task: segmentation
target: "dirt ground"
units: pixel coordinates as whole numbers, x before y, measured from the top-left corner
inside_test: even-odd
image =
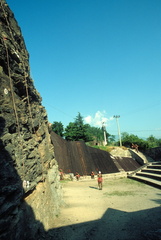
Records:
[[[125,178],[121,179],[117,179],[113,180],[105,179],[103,183],[103,189],[98,191],[97,183],[97,179],[91,180],[69,181],[62,183],[64,194],[64,205],[61,210],[61,213],[53,223],[51,223],[51,228],[48,232],[48,239],[75,240],[93,240],[97,239],[121,240],[157,240],[161,239],[161,232],[157,230],[161,228],[161,192],[160,190],[142,183],[137,182],[130,179]]]

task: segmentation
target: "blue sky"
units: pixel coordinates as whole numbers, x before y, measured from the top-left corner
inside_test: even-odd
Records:
[[[106,128],[109,133],[115,135],[117,134],[117,125],[113,115],[120,115],[119,122],[121,132],[126,132],[137,135],[140,137],[147,137],[153,135],[161,139],[161,0],[155,0],[50,0],[46,1],[42,0],[30,0],[26,1],[18,0],[7,0],[7,2],[14,13],[22,32],[30,58],[31,77],[33,78],[35,86],[40,93],[43,99],[42,103],[45,107],[48,114],[48,119],[51,123],[55,121],[61,121],[65,127],[69,122],[73,122],[79,111],[87,122],[94,126],[100,127],[103,120],[106,124]]]

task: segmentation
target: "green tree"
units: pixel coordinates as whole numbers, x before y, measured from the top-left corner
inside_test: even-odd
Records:
[[[161,147],[161,139],[158,139],[158,147]]]
[[[115,136],[114,135],[110,135],[109,133],[108,142],[110,144],[114,144],[115,140]]]
[[[52,127],[51,125],[52,131],[53,131],[57,134],[62,137],[64,136],[64,128],[62,123],[60,122],[55,121],[54,123],[53,121]]]
[[[75,141],[83,141],[87,142],[92,140],[90,133],[88,132],[88,128],[87,124],[84,124],[83,122],[83,118],[79,112],[78,115],[76,117],[74,122],[72,123],[71,121],[69,124],[65,129],[65,133],[64,135],[66,140]]]
[[[76,139],[77,126],[74,124],[76,123],[70,122],[65,129],[65,131],[64,135],[66,140],[73,141]]]
[[[127,132],[123,132],[121,135],[122,141],[123,146],[130,147],[131,147],[132,143],[135,144],[136,144],[140,147],[138,148],[143,150],[147,148],[148,148],[148,144],[147,141],[144,140],[140,138],[136,135],[132,134],[128,134]]]
[[[159,140],[152,135],[151,135],[147,138],[147,142],[149,146],[149,148],[154,148],[159,146]]]
[[[96,140],[96,142],[101,142],[105,139],[104,138],[103,132],[101,128],[93,127],[88,124],[86,124],[88,133],[91,135],[94,140]]]
[[[139,141],[140,143],[140,139],[138,138],[139,137],[133,134],[129,134],[126,132],[124,132],[121,134],[122,144],[125,146],[129,147],[133,144],[131,143],[137,143],[137,145]]]
[[[88,132],[91,136],[97,143],[102,144],[104,140],[104,130],[103,128],[93,127],[88,124],[86,124],[87,126],[87,130]],[[106,138],[108,143],[114,142],[114,136],[110,135],[106,130]]]
[[[83,120],[83,118],[79,112],[78,113],[78,114],[75,119],[75,123],[78,127],[82,127],[84,125]]]

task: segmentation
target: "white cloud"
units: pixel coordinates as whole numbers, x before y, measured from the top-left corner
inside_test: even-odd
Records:
[[[89,124],[91,124],[92,120],[92,117],[90,116],[88,116],[84,118],[85,122]]]
[[[97,111],[94,116],[90,116],[90,115],[84,118],[85,123],[87,123],[93,126],[98,127],[102,127],[102,123],[104,123],[105,126],[108,126],[109,125],[109,121],[113,120],[113,117],[107,118],[106,115],[106,111],[102,111],[101,113],[101,111]]]

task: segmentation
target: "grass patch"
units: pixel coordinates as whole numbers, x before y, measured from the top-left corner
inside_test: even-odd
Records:
[[[124,183],[133,185],[142,186],[146,184],[143,183],[129,178],[125,178],[121,180],[124,182]]]
[[[63,179],[65,180],[60,180],[60,183],[67,183],[72,181],[69,179]]]
[[[108,146],[100,146],[96,145],[91,147],[98,149],[108,152],[112,151],[110,150],[112,149]]]
[[[123,177],[122,178],[114,179],[104,179],[104,184],[105,186],[112,185],[119,185],[124,184],[128,185],[129,188],[129,185],[136,186],[143,186],[144,184],[144,183],[137,181],[134,180],[129,178]]]
[[[103,194],[105,195],[103,196],[120,196],[118,197],[123,196],[133,196],[136,194],[132,191],[114,191],[110,193],[107,192]]]

